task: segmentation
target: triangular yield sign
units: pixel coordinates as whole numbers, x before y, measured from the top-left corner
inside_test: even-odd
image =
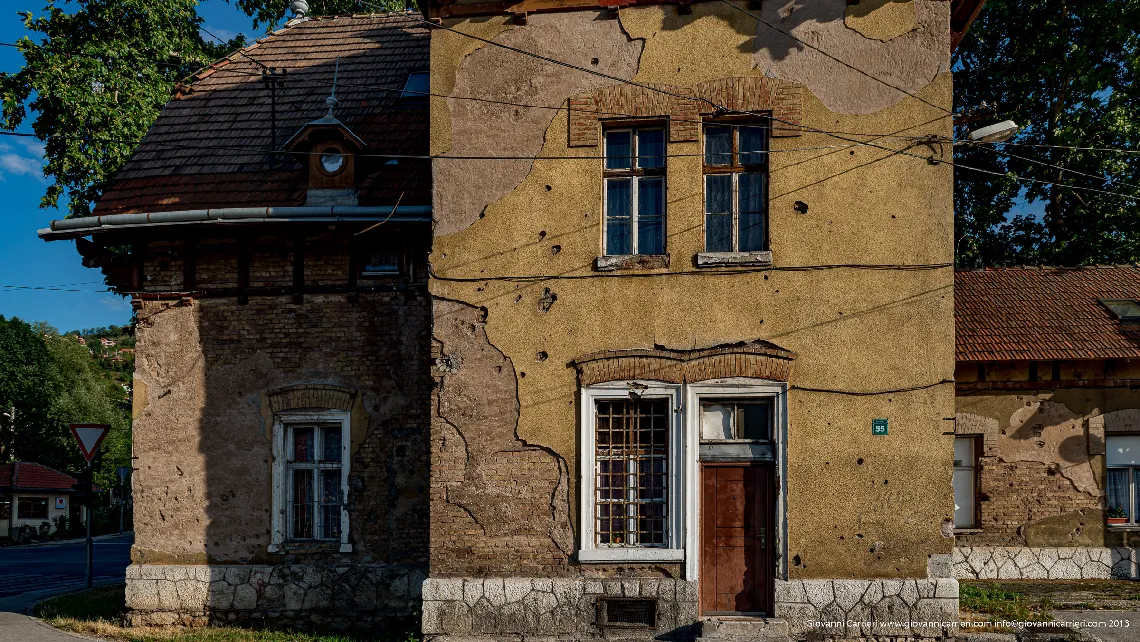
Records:
[[[86,461],[90,462],[111,426],[107,424],[70,424],[69,426],[79,445],[81,451]]]

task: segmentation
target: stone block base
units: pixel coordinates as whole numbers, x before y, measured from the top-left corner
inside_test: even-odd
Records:
[[[953,637],[957,630],[959,602],[959,587],[956,579],[909,579],[887,580],[816,579],[776,581],[775,615],[786,620],[790,636],[800,640],[810,635],[847,639],[906,637],[935,638]]]
[[[147,565],[131,564],[126,573],[126,591],[127,621],[134,625],[170,625],[201,626],[214,623],[268,623],[304,629],[354,630],[413,621],[420,606],[420,591],[426,573],[424,568],[398,565],[359,564],[340,566],[309,565]]]
[[[963,547],[954,549],[952,558],[954,578],[971,580],[994,579],[1074,580],[1085,579],[1140,579],[1138,568],[1140,560],[1137,549],[1097,547]]]
[[[619,637],[623,639],[652,639],[658,635],[684,639],[693,637],[698,619],[698,583],[664,578],[636,578],[608,579],[511,577],[506,578],[430,578],[424,583],[422,629],[426,636],[444,636],[441,640],[534,638],[577,639],[600,637]],[[637,598],[652,599],[656,602],[657,622],[655,629],[610,629],[598,625],[598,601],[603,598]]]

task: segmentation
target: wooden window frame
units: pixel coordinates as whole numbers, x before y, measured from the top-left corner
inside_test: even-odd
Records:
[[[758,119],[752,118],[745,120],[737,119],[707,120],[702,123],[701,130],[702,191],[703,197],[704,220],[702,226],[704,232],[703,253],[720,253],[765,252],[770,250],[770,213],[768,191],[770,184],[770,165],[769,161],[772,129],[770,116]],[[763,211],[764,223],[764,248],[750,250],[740,250],[740,220],[739,181],[741,174],[764,174],[765,194]],[[708,176],[725,175],[732,175],[731,201],[732,215],[731,232],[732,236],[731,250],[708,250]],[[726,165],[709,165],[706,144],[707,127],[727,127],[731,129],[731,154],[730,163]],[[761,155],[762,162],[746,164],[740,163],[739,136],[740,127],[763,127],[766,131],[765,149]]]
[[[661,253],[646,256],[658,256],[667,254],[667,238],[666,227],[668,203],[667,195],[668,191],[667,173],[668,159],[668,125],[656,121],[644,123],[626,123],[603,126],[601,139],[603,179],[602,184],[602,256],[631,256],[646,255],[640,252],[638,232],[640,180],[644,178],[660,178],[662,182],[663,197]],[[630,220],[630,254],[609,254],[608,249],[608,231],[609,211],[608,186],[610,179],[629,178],[631,183]],[[638,166],[638,135],[639,131],[661,131],[663,143],[662,166],[654,168],[643,168]],[[607,134],[630,132],[630,168],[607,169],[609,156],[606,141]]]
[[[278,413],[274,419],[273,449],[272,518],[271,543],[268,550],[272,553],[283,552],[291,544],[315,543],[320,544],[339,544],[339,552],[345,553],[353,551],[349,539],[349,516],[347,506],[348,501],[351,446],[350,412],[337,410],[314,410]],[[292,470],[308,468],[311,463],[314,470],[340,468],[340,523],[339,538],[333,539],[307,538],[292,538],[288,511],[292,505]],[[341,457],[339,463],[322,467],[318,462],[295,463],[289,461],[288,450],[293,427],[326,426],[339,425],[341,433]],[[314,518],[314,535],[319,533],[319,507]],[[314,493],[315,504],[319,506],[319,493]],[[314,455],[318,446],[316,438],[314,444]],[[314,471],[314,476],[319,478],[319,474]]]
[[[50,504],[48,498],[44,497],[30,496],[19,495],[17,499],[16,506],[16,519],[20,520],[29,519],[27,520],[37,519],[48,520],[50,513]],[[43,515],[27,515],[23,513],[23,507],[25,503],[29,503],[34,502],[43,502]]]

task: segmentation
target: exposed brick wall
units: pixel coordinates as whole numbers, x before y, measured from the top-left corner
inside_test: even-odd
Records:
[[[701,114],[714,112],[713,104],[732,110],[750,112],[770,111],[775,120],[772,136],[799,136],[802,119],[802,86],[765,77],[733,77],[700,83],[692,87],[662,86],[666,93],[628,84],[617,84],[569,98],[569,146],[597,146],[600,139],[598,121],[618,115],[637,117],[669,117],[669,142],[693,141],[698,139]]]
[[[624,350],[590,354],[576,360],[580,385],[586,386],[604,382],[637,379],[659,380],[676,383],[701,381],[718,378],[737,377],[749,377],[780,381],[788,381],[794,355],[779,349],[769,349],[761,344],[702,350],[683,351],[667,350]]]
[[[217,290],[236,286],[237,244],[231,239],[199,239],[196,244],[197,298],[180,300],[139,300],[135,440],[141,469],[135,479],[138,541],[136,563],[331,563],[360,562],[405,564],[426,569],[428,558],[428,463],[432,379],[430,375],[431,304],[424,285],[389,278],[386,291],[348,288],[348,233],[336,237],[311,240],[305,258],[307,276],[343,291],[305,295],[299,304],[290,293],[253,293],[245,304]],[[351,554],[340,554],[328,546],[292,547],[287,554],[268,554],[270,531],[270,425],[275,411],[302,407],[351,410],[353,435],[349,498]],[[292,285],[292,249],[289,237],[251,237],[250,287]],[[148,291],[160,293],[182,291],[182,242],[151,242],[144,267]]]
[[[979,461],[979,525],[982,533],[958,534],[956,538],[958,546],[1006,546],[1027,544],[1023,527],[1041,520],[1074,513],[1083,509],[1089,509],[1088,530],[1097,527],[1100,519],[1101,498],[1076,490],[1070,480],[1058,473],[1056,465],[1029,461],[1006,462],[996,457],[981,457]]]

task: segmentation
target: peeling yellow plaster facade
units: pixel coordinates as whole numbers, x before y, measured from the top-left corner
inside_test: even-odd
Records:
[[[769,236],[777,270],[734,273],[693,268],[694,255],[703,250],[703,181],[699,142],[669,144],[667,168],[667,269],[599,274],[591,266],[601,251],[602,167],[599,148],[569,147],[567,113],[557,112],[546,131],[541,156],[514,190],[485,207],[484,217],[437,234],[432,255],[432,294],[486,309],[486,337],[512,361],[518,380],[518,438],[558,453],[575,472],[577,464],[577,381],[570,360],[594,351],[627,348],[695,348],[761,338],[798,353],[790,383],[796,387],[868,392],[931,385],[924,390],[866,397],[792,390],[789,395],[788,481],[788,564],[791,577],[926,577],[928,554],[949,552],[953,540],[942,536],[943,521],[952,517],[950,418],[954,408],[953,377],[953,273],[949,267],[908,271],[841,269],[780,270],[799,266],[952,264],[952,169],[865,146],[844,147],[845,141],[812,130],[950,136],[951,76],[941,72],[910,97],[865,114],[833,112],[820,98],[805,91],[802,137],[772,139]],[[739,13],[720,3],[693,4],[693,15],[678,17],[674,7],[623,8],[620,25],[645,46],[635,78],[641,82],[681,85],[739,75],[764,75],[755,65]],[[432,75],[456,73],[460,48],[433,46]],[[950,151],[885,139],[876,143],[922,156],[948,159]],[[890,437],[873,437],[870,425],[872,417],[890,418]],[[563,14],[586,24],[600,19],[596,11]],[[547,290],[558,298],[547,312],[540,303]],[[437,193],[458,187],[436,175]],[[500,129],[507,123],[487,120],[481,126]],[[810,206],[806,215],[795,210],[797,200]],[[446,221],[453,213],[437,210],[436,217]],[[499,152],[490,141],[483,153]]]
[[[868,38],[887,41],[909,32],[917,27],[914,0],[861,0],[856,4],[846,6],[845,25]]]

